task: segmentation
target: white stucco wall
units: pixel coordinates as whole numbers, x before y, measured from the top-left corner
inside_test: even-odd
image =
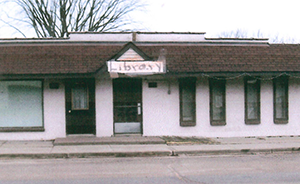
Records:
[[[171,94],[168,94],[168,81],[157,81],[159,87],[155,88],[149,88],[146,80],[143,85],[143,118],[144,136],[172,135],[185,136],[221,137],[234,137],[257,136],[277,136],[300,135],[300,116],[298,112],[300,108],[297,104],[300,104],[300,79],[290,79],[289,84],[289,120],[288,124],[277,125],[273,121],[273,84],[271,80],[265,80],[261,81],[261,123],[258,125],[246,125],[244,118],[245,111],[244,104],[244,82],[242,78],[226,81],[226,126],[210,126],[209,103],[209,88],[208,79],[204,78],[199,78],[197,81],[196,92],[196,127],[181,127],[179,121],[179,95],[178,82],[175,80],[171,81]]]
[[[60,82],[58,81],[46,81],[44,85],[44,122],[47,135],[47,139],[53,139],[59,137],[66,137],[66,118],[65,113],[66,109],[65,104],[65,87],[63,82],[58,83],[60,85],[59,89],[49,89],[49,83],[47,82]]]
[[[99,137],[111,136],[114,134],[113,129],[113,93],[112,80],[110,79],[96,79],[96,99],[96,129],[96,136]]]
[[[289,120],[288,124],[276,125],[273,121],[273,84],[271,80],[265,80],[261,81],[261,123],[258,125],[246,125],[244,121],[244,82],[242,78],[226,81],[226,126],[210,126],[209,103],[209,84],[207,78],[198,78],[196,85],[196,126],[192,127],[181,127],[179,121],[180,117],[179,98],[179,85],[177,79],[163,80],[151,80],[157,83],[157,88],[149,88],[147,79],[143,81],[143,136],[160,136],[164,135],[189,136],[216,137],[236,137],[259,136],[279,136],[300,135],[300,108],[298,104],[300,104],[300,79],[290,78],[289,83]],[[44,85],[44,132],[4,132],[0,133],[0,140],[49,140],[66,136],[65,99],[64,83],[57,80],[45,80]],[[114,136],[113,127],[113,96],[112,79],[96,79],[96,137]],[[60,86],[59,89],[49,89],[49,82],[59,82]]]
[[[162,81],[157,81],[157,88],[148,88],[148,84],[145,80],[143,83],[143,97],[142,95],[143,101],[143,135],[146,136],[163,135],[167,135],[174,132],[175,133],[177,132],[179,119],[179,92],[177,86],[177,81]],[[170,94],[168,94],[169,87],[169,82],[170,82]]]
[[[44,116],[44,124],[45,132],[4,132],[0,133],[0,139],[3,140],[49,140],[54,139],[58,137],[66,137],[65,124],[65,99],[64,86],[62,82],[56,81],[51,82],[59,82],[60,86],[59,89],[49,89],[49,80],[44,80],[44,88],[43,92],[44,92],[43,100],[44,110],[43,108]]]

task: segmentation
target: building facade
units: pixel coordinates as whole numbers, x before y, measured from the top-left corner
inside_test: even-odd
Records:
[[[140,134],[144,136],[185,136],[218,137],[275,136],[292,136],[299,135],[300,129],[299,115],[300,93],[300,46],[296,44],[269,44],[267,39],[209,39],[204,37],[204,33],[140,33],[71,33],[69,38],[61,39],[0,39],[0,140],[49,140],[75,134],[90,134],[100,137],[121,134]]]

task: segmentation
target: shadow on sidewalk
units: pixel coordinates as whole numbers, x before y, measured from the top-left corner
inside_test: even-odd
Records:
[[[213,139],[208,138],[196,137],[191,137],[169,136],[160,136],[162,137],[156,136],[122,136],[106,137],[84,136],[69,136],[65,138],[57,138],[55,139],[53,144],[56,145],[100,145],[121,144],[157,144],[178,145],[183,145],[204,144],[220,144],[219,142]]]
[[[221,143],[217,141],[209,138],[197,137],[189,137],[171,136],[162,136],[164,137],[160,137],[165,141],[167,145],[181,145],[198,144],[219,144]]]

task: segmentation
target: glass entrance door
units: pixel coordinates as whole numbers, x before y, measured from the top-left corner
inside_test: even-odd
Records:
[[[114,134],[142,134],[142,79],[114,79],[113,83],[114,99]]]

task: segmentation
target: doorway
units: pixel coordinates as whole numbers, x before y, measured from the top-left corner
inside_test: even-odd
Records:
[[[114,134],[142,134],[142,79],[130,79],[124,78],[122,79],[114,79],[113,82],[114,116]]]
[[[65,84],[66,111],[66,134],[95,134],[96,129],[95,124],[95,79],[71,79],[73,80],[68,80]]]

